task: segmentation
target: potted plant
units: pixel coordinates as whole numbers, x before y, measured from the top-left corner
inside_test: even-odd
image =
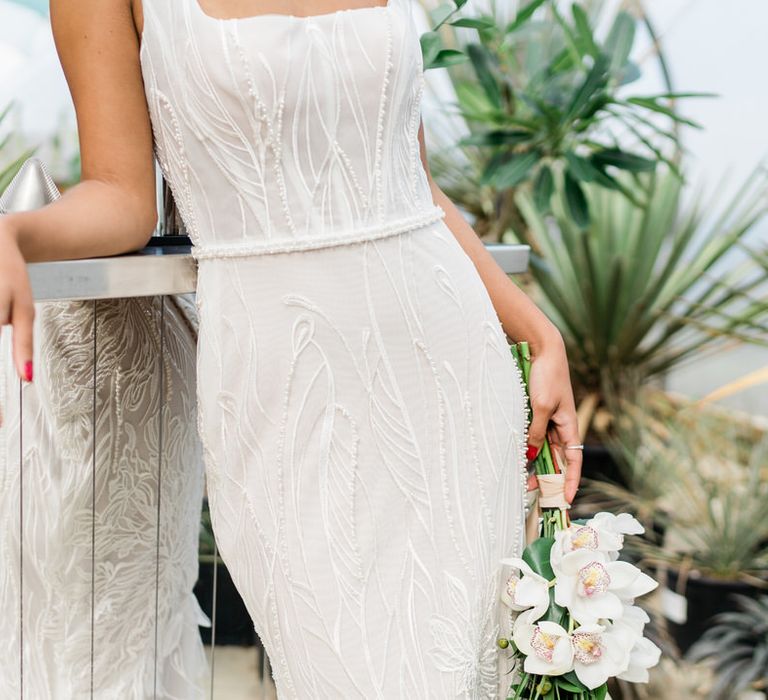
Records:
[[[750,690],[765,692],[768,688],[768,595],[762,595],[755,599],[735,594],[736,611],[718,614],[714,619],[713,624],[690,649],[687,658],[692,662],[707,661],[712,665],[715,676],[715,681],[708,695],[709,700],[729,700],[742,691]]]
[[[633,465],[638,471],[648,464],[654,464],[654,474],[661,477],[660,493],[646,503],[638,502],[630,491],[598,485],[598,491],[618,501],[647,507],[641,511],[663,525],[664,538],[646,538],[637,543],[636,552],[645,562],[655,566],[666,583],[661,599],[670,632],[683,653],[702,636],[713,616],[733,607],[730,595],[734,593],[755,597],[768,589],[768,481],[765,470],[768,460],[768,432],[733,419],[729,421],[716,411],[704,410],[692,402],[680,407],[675,414],[647,419],[637,432],[636,454],[641,455]]]
[[[588,182],[617,192],[639,204],[643,192],[614,178],[614,171],[651,172],[662,161],[676,172],[680,152],[677,125],[699,126],[675,112],[674,99],[704,95],[673,92],[661,50],[656,48],[668,91],[658,95],[628,95],[626,87],[640,77],[640,69],[630,58],[638,23],[636,16],[609,4],[587,0],[571,4],[567,13],[553,0],[534,0],[521,4],[511,22],[493,4],[489,13],[455,19],[451,4],[442,4],[431,13],[436,26],[422,37],[425,68],[447,65],[457,99],[452,106],[470,133],[444,149],[432,148],[433,171],[448,195],[465,206],[481,236],[498,242],[509,228],[527,228],[513,197],[518,189],[532,187],[541,210],[548,210],[549,200],[559,183],[565,193],[570,216],[582,226],[588,223],[591,209],[581,187]],[[628,133],[638,142],[631,147],[618,143],[611,133],[615,130]],[[637,12],[652,39],[656,39],[652,25],[641,9]],[[599,34],[592,28],[607,25],[608,31]],[[538,251],[537,241],[531,236],[528,242]],[[458,10],[467,2],[454,0]]]

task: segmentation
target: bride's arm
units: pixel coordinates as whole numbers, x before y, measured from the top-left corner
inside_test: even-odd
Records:
[[[52,203],[37,210],[0,216],[0,327],[12,324],[13,357],[19,378],[32,381],[34,303],[26,263],[30,262],[108,256],[140,249],[146,244],[156,224],[155,176],[151,129],[139,61],[139,43],[130,0],[50,0],[51,19],[57,50],[73,99],[77,117],[82,167],[82,180]]]
[[[34,211],[10,214],[0,220],[0,235],[14,235],[26,262],[115,255],[142,248],[152,234],[156,221],[155,177],[151,129],[138,57],[139,43],[130,0],[50,0],[50,12],[54,40],[76,110],[82,168],[82,180],[52,203]]]
[[[528,443],[535,448],[542,447],[548,427],[552,442],[560,445],[580,443],[574,400],[564,343],[559,330],[528,296],[510,278],[499,265],[456,206],[434,181],[428,168],[423,122],[419,129],[421,158],[429,181],[434,203],[442,207],[446,214],[445,222],[474,264],[488,292],[505,333],[514,342],[524,340],[529,342],[532,358],[530,381],[530,395],[533,418],[529,428]],[[574,498],[580,478],[582,459],[581,450],[567,450],[561,455],[567,460],[566,497],[570,503]]]

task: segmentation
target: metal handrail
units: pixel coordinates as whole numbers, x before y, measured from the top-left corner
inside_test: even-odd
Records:
[[[149,245],[140,251],[116,256],[71,260],[28,263],[28,270],[34,301],[84,300],[192,293],[196,291],[197,263],[190,253],[190,245],[164,245]],[[524,272],[528,266],[530,250],[529,245],[517,244],[486,244],[487,248],[505,272],[512,274]]]

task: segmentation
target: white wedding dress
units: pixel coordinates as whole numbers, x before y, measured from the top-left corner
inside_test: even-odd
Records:
[[[418,133],[424,77],[413,0],[390,0],[389,5],[348,9],[306,17],[270,13],[227,21],[210,16],[195,0],[145,0],[141,61],[158,157],[193,242],[198,271],[199,340],[197,354],[198,427],[202,441],[213,527],[223,556],[269,655],[279,698],[504,698],[510,681],[496,641],[509,621],[500,600],[501,558],[520,554],[523,540],[527,406],[524,387],[490,297],[476,269],[435,207],[419,153]]]

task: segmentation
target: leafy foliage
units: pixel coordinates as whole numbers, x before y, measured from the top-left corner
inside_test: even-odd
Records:
[[[710,660],[715,665],[716,681],[709,695],[710,700],[727,700],[734,697],[741,691],[751,689],[765,690],[768,685],[768,595],[761,596],[756,600],[743,595],[733,594],[738,606],[738,611],[722,613],[714,618],[714,624],[691,648],[687,654],[690,661]]]
[[[538,211],[534,193],[519,191],[515,201],[540,244],[540,253],[531,253],[531,272],[543,295],[542,306],[558,326],[566,342],[570,365],[580,392],[601,397],[628,392],[641,380],[657,377],[690,358],[699,358],[722,347],[734,339],[768,346],[768,298],[765,287],[765,272],[750,259],[736,261],[732,255],[752,228],[768,211],[766,172],[760,168],[748,176],[732,198],[721,206],[701,198],[684,208],[682,204],[682,182],[672,174],[645,173],[640,179],[647,202],[637,207],[617,193],[591,183],[583,189],[593,211],[588,227],[582,228],[558,197],[553,197],[553,225]]]
[[[532,185],[538,210],[548,213],[555,184],[563,184],[568,215],[582,230],[590,224],[590,208],[583,186],[588,183],[621,193],[630,201],[639,205],[634,189],[616,174],[621,171],[634,175],[654,171],[661,161],[682,178],[676,161],[680,150],[676,132],[658,125],[660,116],[674,124],[699,125],[677,114],[672,101],[705,93],[668,93],[623,97],[623,87],[640,76],[639,69],[629,58],[634,41],[636,20],[625,11],[618,12],[605,38],[597,38],[592,28],[597,13],[589,10],[600,3],[572,3],[569,16],[564,15],[553,0],[533,0],[520,8],[515,19],[505,26],[492,15],[448,21],[466,2],[458,0],[435,11],[438,22],[432,31],[422,37],[426,68],[456,65],[453,76],[458,98],[458,108],[472,132],[459,145],[479,148],[487,154],[478,183],[500,190]],[[443,49],[439,29],[445,25],[475,29],[478,39],[463,46],[464,60],[459,49]],[[626,150],[615,136],[617,130],[631,133],[640,143],[636,150]],[[561,175],[553,180],[552,171]]]

